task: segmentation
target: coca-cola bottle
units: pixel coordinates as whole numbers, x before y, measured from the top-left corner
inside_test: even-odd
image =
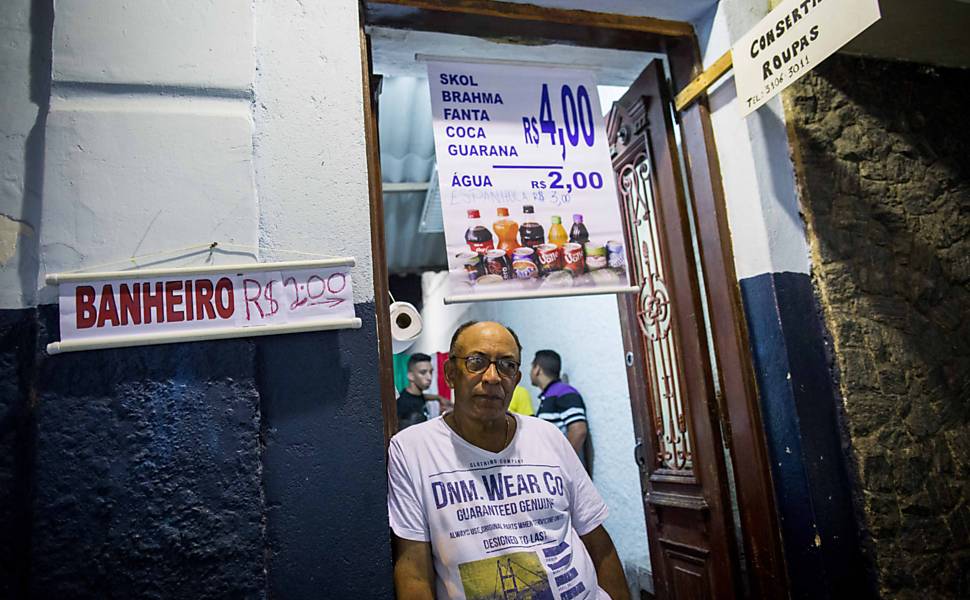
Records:
[[[525,205],[522,207],[523,215],[523,222],[519,229],[519,233],[522,246],[525,247],[534,248],[546,242],[544,228],[538,222],[534,221],[534,208],[530,205]]]
[[[468,228],[465,234],[465,238],[468,245],[471,250],[479,254],[483,255],[489,250],[494,248],[493,237],[491,231],[487,228],[481,225],[480,220],[481,216],[479,210],[475,209],[471,209],[467,211],[468,221]]]

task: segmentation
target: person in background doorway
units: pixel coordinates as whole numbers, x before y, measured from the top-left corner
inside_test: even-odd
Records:
[[[440,400],[436,395],[425,395],[424,391],[430,387],[432,381],[433,369],[430,356],[422,353],[416,353],[410,356],[407,365],[407,372],[408,384],[397,399],[398,428],[401,430],[417,423],[427,421],[430,412],[436,415],[439,411],[437,407],[429,412],[428,404]]]
[[[565,435],[588,471],[587,454],[584,449],[588,434],[588,428],[584,401],[576,389],[560,380],[561,366],[561,357],[557,352],[547,349],[536,351],[530,371],[531,384],[542,390],[537,417],[552,423]]]
[[[513,332],[497,322],[468,322],[459,327],[451,341],[449,360],[444,365],[447,382],[454,391],[454,411],[398,433],[390,441],[388,452],[388,515],[394,538],[394,581],[398,600],[495,597],[497,586],[507,591],[506,583],[517,584],[518,595],[540,598],[587,598],[591,600],[629,600],[628,589],[616,549],[603,524],[608,516],[608,508],[565,438],[548,422],[507,413],[513,390],[520,380],[521,345]]]
[[[517,385],[514,390],[509,408],[509,412],[533,417],[534,413],[531,396],[527,389],[522,386]]]

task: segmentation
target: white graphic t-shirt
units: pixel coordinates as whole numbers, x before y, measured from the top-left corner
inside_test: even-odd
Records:
[[[553,425],[537,418],[514,415],[518,425],[511,443],[501,452],[493,453],[474,446],[457,435],[440,417],[405,429],[391,439],[389,451],[389,520],[394,533],[401,538],[431,543],[436,574],[437,597],[473,600],[511,597],[549,600],[606,599],[610,597],[598,585],[594,566],[580,538],[603,523],[609,511],[564,435]]]

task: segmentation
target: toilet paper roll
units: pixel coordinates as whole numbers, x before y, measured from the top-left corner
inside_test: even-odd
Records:
[[[390,315],[393,352],[397,354],[405,351],[411,346],[422,332],[423,326],[420,314],[412,304],[405,302],[393,302],[390,307]]]

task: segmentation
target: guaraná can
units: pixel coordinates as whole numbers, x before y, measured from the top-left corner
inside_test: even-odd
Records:
[[[563,257],[564,269],[572,272],[576,276],[583,274],[585,270],[584,257],[584,253],[582,245],[577,243],[568,243],[563,245],[562,249]]]
[[[516,278],[521,279],[532,279],[538,277],[538,267],[535,262],[535,252],[532,248],[526,247],[521,247],[514,250],[512,256],[512,269]]]
[[[554,244],[546,243],[538,246],[535,248],[538,258],[539,273],[544,276],[548,274],[562,269],[562,264],[559,247]]]

